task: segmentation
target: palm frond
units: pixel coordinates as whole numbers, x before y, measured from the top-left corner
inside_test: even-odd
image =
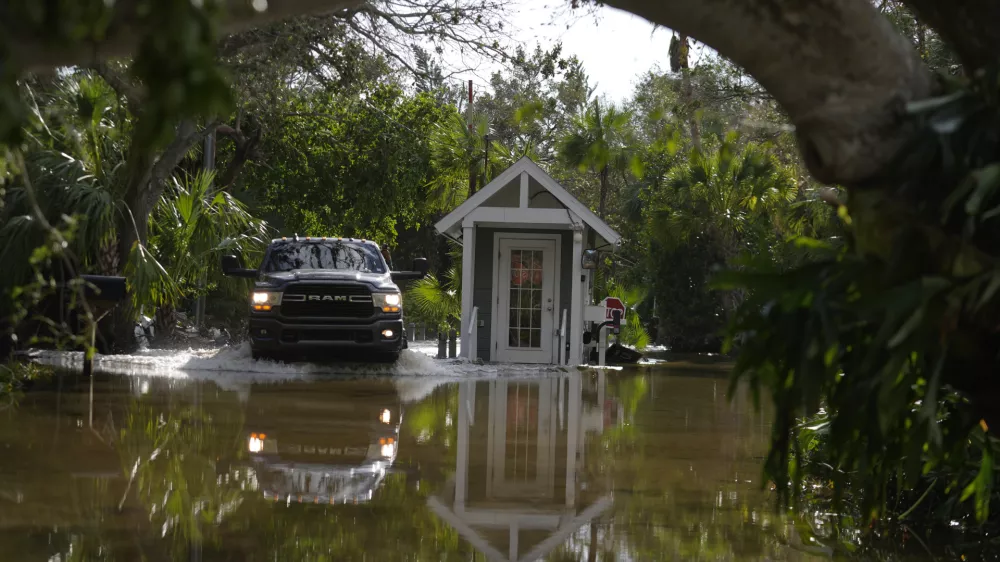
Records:
[[[176,281],[166,269],[143,245],[135,243],[129,255],[125,270],[128,290],[132,305],[137,311],[144,307],[153,308],[177,302],[182,297],[182,292]]]

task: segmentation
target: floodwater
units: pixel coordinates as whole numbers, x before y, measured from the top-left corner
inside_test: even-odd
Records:
[[[756,413],[744,395],[728,400],[726,371],[714,366],[655,364],[619,370],[491,367],[436,360],[410,350],[397,368],[340,368],[335,366],[255,364],[235,352],[156,353],[98,362],[100,373],[87,380],[70,370],[72,357],[62,357],[62,374],[22,395],[17,406],[0,413],[0,560],[369,561],[416,560],[554,561],[757,560],[805,560],[790,524],[774,511],[773,499],[759,477],[769,438],[768,413]]]

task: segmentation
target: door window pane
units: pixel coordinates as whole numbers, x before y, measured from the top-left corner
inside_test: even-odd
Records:
[[[510,333],[509,342],[510,347],[529,348],[541,348],[541,334],[542,288],[543,280],[543,250],[510,250],[510,282],[508,310],[508,329]]]

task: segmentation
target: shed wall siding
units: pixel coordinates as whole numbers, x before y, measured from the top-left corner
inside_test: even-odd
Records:
[[[499,232],[547,234],[551,235],[555,232],[551,230],[476,227],[476,237],[473,305],[479,309],[478,317],[482,326],[478,328],[478,355],[482,360],[494,361],[491,330],[495,303],[493,299],[493,281],[494,269],[498,259],[498,251],[494,246],[494,235]],[[554,231],[560,235],[560,258],[561,270],[559,274],[559,306],[555,313],[554,328],[558,330],[561,319],[562,310],[566,310],[569,317],[570,304],[572,265],[572,230]]]

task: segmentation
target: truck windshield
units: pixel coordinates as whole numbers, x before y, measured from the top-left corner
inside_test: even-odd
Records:
[[[308,269],[326,269],[354,271],[370,273],[385,273],[386,269],[382,256],[374,246],[367,244],[339,241],[319,242],[305,242],[283,241],[272,244],[262,268],[264,272],[277,272]]]

